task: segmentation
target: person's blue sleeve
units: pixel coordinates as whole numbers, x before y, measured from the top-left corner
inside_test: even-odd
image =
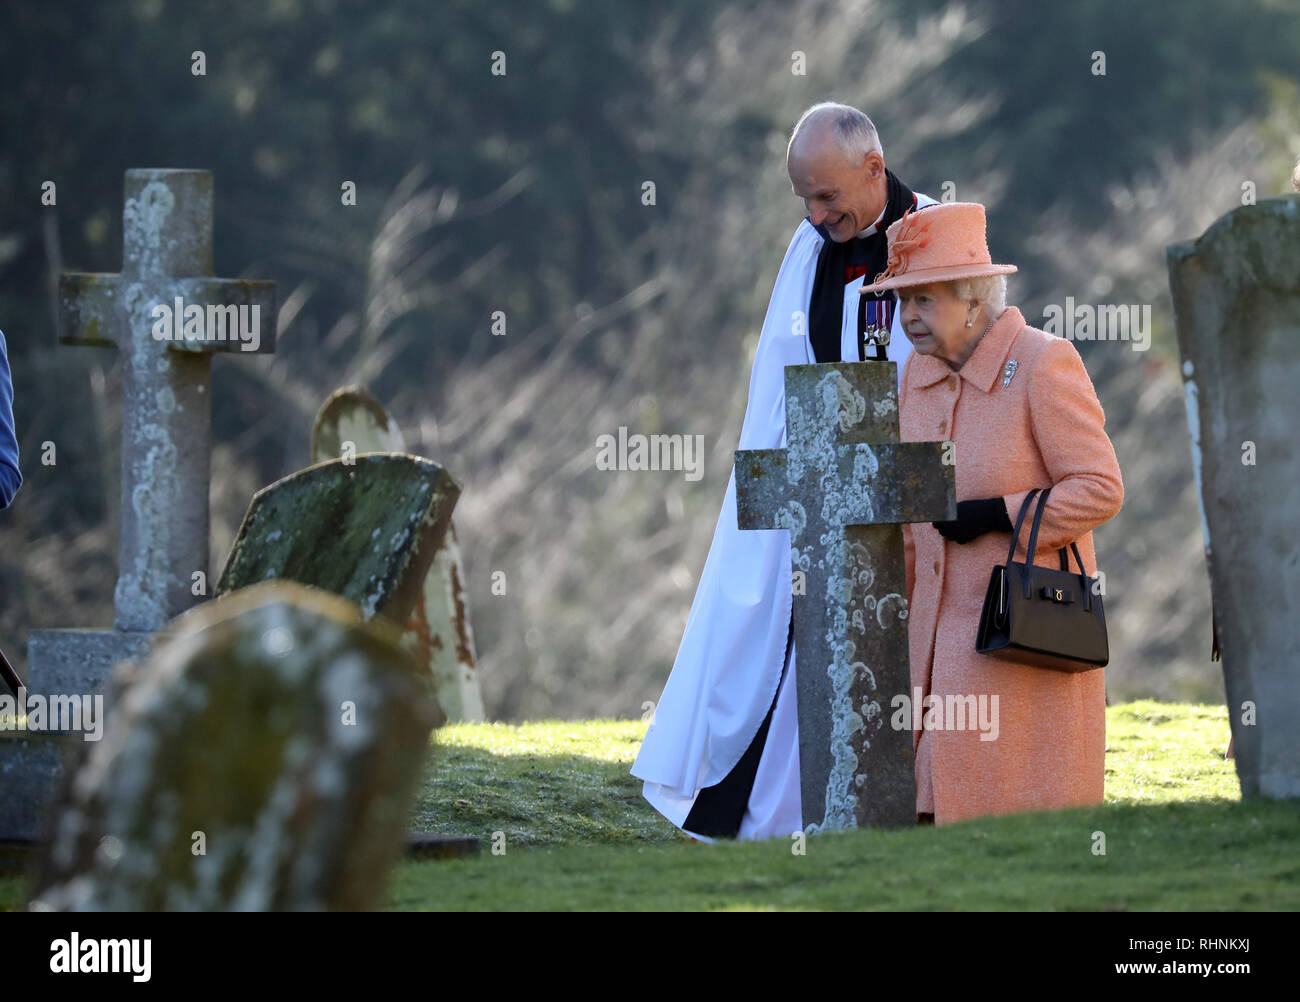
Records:
[[[19,467],[19,455],[12,410],[13,389],[4,336],[0,331],[0,508],[8,507],[23,481]]]

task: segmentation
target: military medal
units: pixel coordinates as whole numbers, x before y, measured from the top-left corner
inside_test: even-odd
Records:
[[[875,349],[871,360],[887,361],[886,348],[890,341],[890,331],[894,301],[892,297],[885,299],[864,295],[860,297],[859,309],[860,341],[860,360],[867,360],[866,351],[868,345]]]

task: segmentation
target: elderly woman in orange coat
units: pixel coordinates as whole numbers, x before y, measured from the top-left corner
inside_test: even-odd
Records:
[[[1014,266],[992,264],[986,243],[984,207],[974,203],[947,203],[914,211],[888,228],[889,265],[869,290],[896,289],[902,327],[914,348],[904,367],[899,404],[902,441],[953,440],[957,509],[955,521],[904,526],[908,576],[911,681],[926,706],[935,705],[928,697],[971,696],[997,711],[997,730],[922,728],[914,733],[918,821],[940,824],[986,815],[1100,804],[1104,794],[1105,668],[1069,673],[1012,663],[976,653],[975,638],[991,568],[1005,562],[1013,521],[1030,489],[1050,487],[1033,563],[1056,567],[1058,548],[1076,540],[1088,575],[1096,574],[1092,530],[1117,514],[1123,501],[1122,478],[1094,388],[1074,344],[1029,326],[1017,308],[1005,306],[1005,276]],[[1029,534],[1025,528],[1015,558],[1023,562]]]

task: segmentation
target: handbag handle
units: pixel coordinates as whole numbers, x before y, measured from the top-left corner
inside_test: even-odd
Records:
[[[1031,587],[1028,569],[1035,555],[1040,525],[1046,502],[1052,487],[1043,490],[1039,498],[1032,524],[1026,557],[1026,571],[1023,582],[1023,592],[1026,599],[1030,597]],[[1091,591],[1085,569],[1076,542],[1072,540],[1069,545],[1075,556],[1078,566],[1085,611],[1091,611]],[[1060,569],[1068,572],[1068,555],[1064,546],[1058,548]],[[1019,536],[1019,522],[1012,543],[1012,555]],[[1021,518],[1032,497],[1032,491],[1022,506]],[[1008,563],[1012,562],[1009,556]]]
[[[1026,566],[1032,564],[1036,553],[1040,525],[1047,500],[1052,488],[1044,489],[1039,497],[1032,525],[1026,556]],[[1029,590],[1028,576],[1026,574],[1026,598]]]
[[[1013,562],[1015,550],[1018,544],[1021,529],[1030,505],[1041,489],[1035,488],[1030,490],[1023,502],[1017,518],[1011,540],[1006,563],[1009,567]]]

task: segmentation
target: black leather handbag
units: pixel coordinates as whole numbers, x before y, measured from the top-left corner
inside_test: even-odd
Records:
[[[976,652],[1005,660],[1037,667],[1075,673],[1105,666],[1109,660],[1107,633],[1101,595],[1093,593],[1093,578],[1087,577],[1076,542],[1070,542],[1080,573],[1069,573],[1066,548],[1059,548],[1060,570],[1033,565],[1042,514],[1051,488],[1041,491],[1032,524],[1025,564],[1013,560],[1027,511],[1040,489],[1035,488],[1027,495],[1018,515],[1005,566],[994,566],[983,605],[976,641]]]

